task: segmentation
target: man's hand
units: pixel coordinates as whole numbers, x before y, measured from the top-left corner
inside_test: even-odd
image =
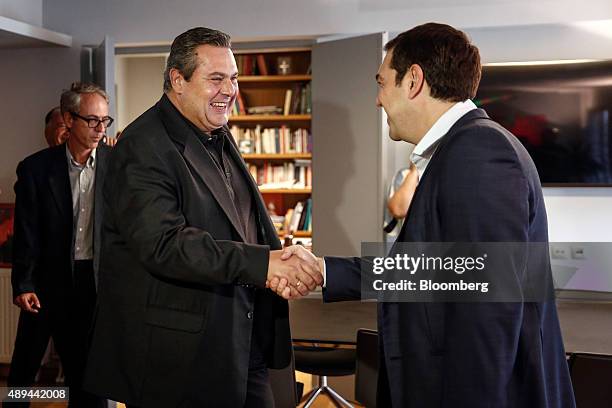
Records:
[[[282,259],[284,251],[279,250],[270,252],[269,266],[266,286],[271,288],[270,284],[275,282],[277,288],[275,292],[286,299],[290,299],[307,295],[310,291],[315,289],[317,285],[321,285],[323,281],[322,273],[319,264],[314,256],[302,258],[298,256],[293,257],[286,253]],[[285,282],[282,290],[278,290],[279,282]]]
[[[323,281],[322,275],[324,266],[322,258],[318,258],[313,254],[300,245],[292,245],[294,246],[287,247],[282,251],[281,260],[287,262],[293,259],[299,259],[301,264],[310,265],[311,268],[318,270],[321,275],[321,279],[316,281],[318,285],[322,285]],[[285,299],[293,299],[298,298],[304,295],[291,281],[283,277],[275,277],[272,279],[268,279],[267,286]]]
[[[27,292],[29,293],[24,293],[19,295],[15,297],[13,303],[19,307],[23,310],[27,312],[34,313],[38,313],[38,311],[41,307],[40,302],[36,294],[32,292]]]
[[[110,147],[114,147],[119,139],[117,137],[105,136],[104,136],[104,142]]]

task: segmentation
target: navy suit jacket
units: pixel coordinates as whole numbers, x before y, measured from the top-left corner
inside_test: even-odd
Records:
[[[539,302],[502,303],[379,303],[378,315],[381,356],[381,374],[387,381],[379,382],[379,400],[396,407],[574,407],[575,403],[566,361],[555,303],[551,300]],[[419,183],[397,242],[548,242],[546,211],[537,171],[527,152],[514,136],[489,118],[483,110],[477,109],[464,115],[440,141],[436,152]],[[326,257],[326,277],[325,302],[360,298],[360,259]],[[549,257],[543,257],[537,266],[550,275]]]

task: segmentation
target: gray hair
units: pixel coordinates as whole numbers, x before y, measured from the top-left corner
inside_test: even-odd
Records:
[[[64,90],[60,99],[60,108],[62,113],[69,112],[79,112],[80,109],[81,95],[86,94],[97,94],[101,96],[109,103],[109,99],[105,91],[97,85],[92,83],[73,82],[69,90]]]
[[[164,74],[164,92],[169,92],[172,88],[170,78],[170,70],[174,68],[178,70],[183,76],[188,82],[197,66],[197,55],[196,48],[201,45],[210,45],[218,47],[231,48],[231,42],[230,36],[220,31],[203,27],[196,27],[185,32],[176,37],[172,43]]]

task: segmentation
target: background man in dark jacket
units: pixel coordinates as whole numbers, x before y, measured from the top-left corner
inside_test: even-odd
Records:
[[[42,337],[30,337],[32,330],[50,332],[64,369],[66,383],[70,388],[70,407],[89,407],[102,406],[103,400],[82,391],[82,379],[87,352],[88,334],[91,325],[96,296],[95,281],[99,257],[101,210],[95,204],[100,196],[105,174],[108,147],[100,143],[107,128],[114,120],[108,116],[108,99],[104,91],[95,85],[76,83],[61,95],[61,111],[69,136],[67,142],[41,151],[23,160],[17,167],[14,246],[12,280],[15,304],[22,309],[8,382],[8,386],[29,386],[34,378],[27,378],[37,371],[43,347],[35,347],[39,353],[29,353],[33,348],[32,341],[38,342]]]

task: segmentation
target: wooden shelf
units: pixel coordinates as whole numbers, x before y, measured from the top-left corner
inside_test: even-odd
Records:
[[[300,230],[298,231],[294,231],[294,233],[292,234],[294,238],[311,238],[312,236],[312,232],[310,231],[304,231]],[[283,238],[288,234],[283,231],[280,231],[278,235]]]
[[[299,189],[295,188],[277,189],[261,189],[260,187],[260,192],[263,194],[309,194],[313,193],[311,188]]]
[[[307,114],[297,114],[293,115],[239,115],[229,116],[229,123],[242,122],[278,122],[301,121],[311,121],[311,115]]]
[[[292,82],[309,81],[312,79],[311,75],[307,75],[269,75],[265,76],[261,75],[244,75],[239,77],[238,80],[239,83],[250,82]]]
[[[285,160],[306,159],[312,159],[312,153],[287,153],[285,154],[243,154],[242,157],[246,160]]]

